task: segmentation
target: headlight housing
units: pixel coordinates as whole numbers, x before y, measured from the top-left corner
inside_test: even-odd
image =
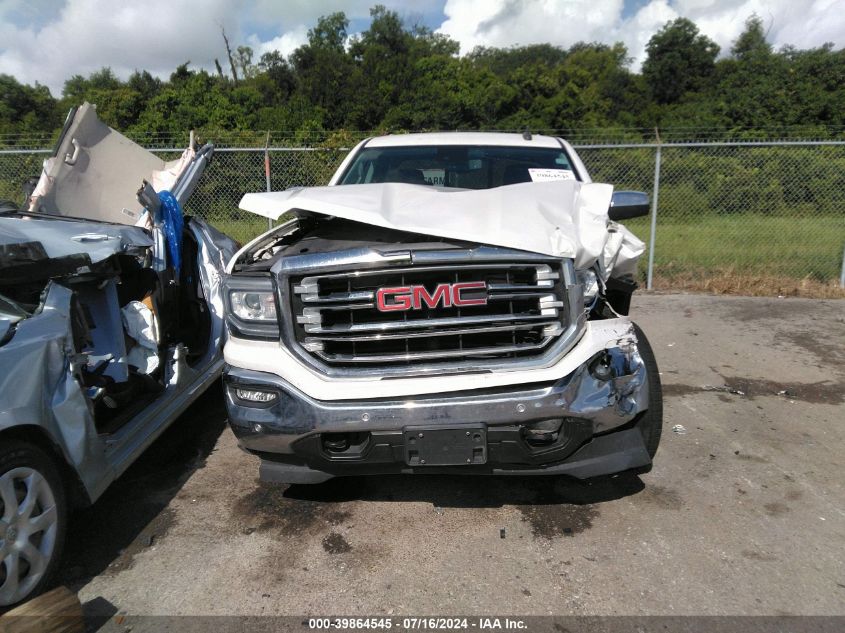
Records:
[[[277,322],[277,315],[275,299],[273,292],[269,292],[232,290],[229,294],[230,304],[233,315],[242,320],[247,321],[266,322],[268,321]]]
[[[591,269],[580,270],[576,271],[576,278],[583,288],[585,303],[589,305],[593,302],[599,293],[600,287],[598,277],[594,269],[590,268]]]
[[[231,334],[238,337],[261,340],[278,340],[280,319],[275,288],[271,276],[243,276],[235,274],[227,276],[224,281],[225,287],[226,321]]]

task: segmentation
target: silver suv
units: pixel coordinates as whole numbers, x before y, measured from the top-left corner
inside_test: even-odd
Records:
[[[99,122],[90,104],[72,110],[54,153],[46,160],[41,178],[22,209],[11,203],[0,204],[0,608],[33,596],[46,586],[60,559],[70,506],[91,503],[221,374],[224,333],[220,282],[225,264],[236,250],[234,242],[199,220],[182,216],[181,210],[211,157],[214,148],[187,149],[181,158],[168,164]]]

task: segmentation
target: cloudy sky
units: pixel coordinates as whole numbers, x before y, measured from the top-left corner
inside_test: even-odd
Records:
[[[86,74],[108,65],[122,78],[136,69],[145,69],[165,78],[179,64],[190,60],[192,66],[213,69],[213,59],[226,57],[219,26],[224,26],[233,44],[250,44],[258,55],[274,48],[287,55],[306,40],[307,31],[320,15],[343,10],[351,21],[350,33],[360,32],[368,25],[368,9],[379,0],[0,0],[0,73],[10,74],[27,83],[41,82],[58,95],[64,80],[74,74]],[[845,47],[845,0],[426,0],[381,0],[387,7],[397,11],[407,23],[425,25],[459,40],[463,54],[477,45],[506,46],[549,41],[565,47],[577,41],[624,42],[638,69],[647,40],[663,23],[679,16],[688,17],[726,50],[739,33],[747,16],[756,12],[765,22],[771,43],[808,48],[832,41],[837,48]]]

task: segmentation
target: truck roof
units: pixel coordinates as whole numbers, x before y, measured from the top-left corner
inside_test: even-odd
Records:
[[[433,133],[422,133],[398,134],[375,137],[366,142],[365,147],[402,147],[411,146],[474,145],[536,147],[561,148],[560,142],[554,137],[539,135],[532,135],[530,140],[526,140],[522,134],[516,133],[488,132],[437,132]]]

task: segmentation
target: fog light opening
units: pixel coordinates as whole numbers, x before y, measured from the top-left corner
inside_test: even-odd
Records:
[[[277,398],[276,393],[257,390],[236,388],[235,393],[239,399],[249,402],[260,403],[265,404],[273,401]]]
[[[526,442],[532,446],[546,446],[552,444],[558,440],[564,419],[548,419],[522,426],[522,434]]]
[[[590,369],[591,374],[597,379],[603,381],[607,381],[614,377],[614,371],[612,365],[612,360],[606,351],[599,354],[591,364]]]

